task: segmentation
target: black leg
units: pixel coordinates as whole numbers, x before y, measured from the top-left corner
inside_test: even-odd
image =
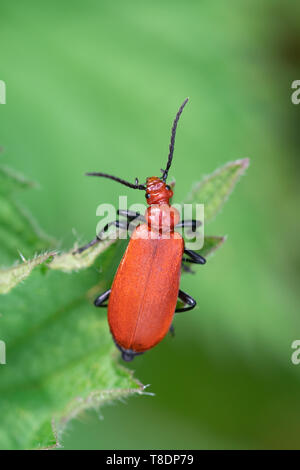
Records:
[[[189,258],[182,258],[182,261],[191,263],[200,264],[204,264],[206,263],[206,259],[194,251],[185,249],[184,252]]]
[[[191,227],[193,232],[194,231],[198,228],[198,227],[202,225],[202,223],[201,221],[193,220],[182,220],[174,227],[176,228],[187,227]]]
[[[118,209],[117,214],[123,216],[127,218],[127,222],[123,221],[116,220],[107,224],[106,225],[103,229],[97,236],[97,237],[87,244],[75,250],[73,254],[81,253],[90,247],[93,246],[99,242],[102,241],[102,237],[109,228],[109,227],[114,225],[115,226],[122,229],[127,230],[129,226],[130,223],[134,220],[139,220],[137,219],[145,220],[143,216],[136,212],[124,210],[119,210]]]
[[[176,336],[175,335],[175,329],[173,324],[172,323],[169,329],[169,332],[172,337]]]
[[[195,274],[195,271],[191,269],[191,267],[185,264],[184,265],[184,261],[181,266],[183,274],[184,273]]]
[[[107,307],[107,304],[105,305],[102,304],[107,300],[108,300],[109,296],[111,292],[111,289],[109,289],[103,293],[96,298],[94,302],[94,305],[97,307]]]
[[[140,215],[140,213],[132,211],[126,210],[120,210],[120,208],[117,212],[117,214],[127,218],[130,222],[134,220],[135,219],[141,219],[145,220],[143,216]]]
[[[143,354],[142,352],[136,352],[130,349],[125,349],[119,345],[113,337],[113,339],[117,347],[121,352],[122,359],[127,362],[131,361],[133,360],[135,356]],[[109,289],[103,293],[96,298],[93,304],[97,307],[107,307],[107,304],[103,305],[109,298],[111,291],[111,289]]]
[[[103,229],[97,236],[97,237],[87,244],[79,248],[72,253],[75,254],[79,254],[103,240],[102,236],[106,233],[109,228],[110,227],[114,225],[118,228],[124,229],[124,230],[128,228],[128,223],[117,220],[114,221],[109,223],[103,228]]]
[[[127,230],[133,231],[136,227],[138,225],[131,225],[132,222],[141,222],[145,223],[146,221],[145,217],[142,215],[140,213],[127,210],[118,210],[117,213],[120,216],[126,217],[127,219]]]
[[[202,224],[202,222],[198,220],[192,219],[194,220],[183,220],[178,223],[175,227],[175,229],[186,228],[190,228],[190,230],[186,230],[186,235],[190,236],[189,237],[193,235],[196,237],[196,231]]]
[[[175,313],[183,312],[191,310],[196,306],[196,301],[190,296],[184,292],[180,290],[179,291],[178,295],[179,299],[187,306],[181,308],[177,308],[175,311]]]

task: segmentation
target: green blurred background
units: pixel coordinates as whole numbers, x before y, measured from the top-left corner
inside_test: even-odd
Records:
[[[65,448],[106,448],[111,449],[150,448],[299,448],[300,392],[300,367],[291,363],[291,341],[300,339],[299,284],[299,123],[300,107],[291,103],[291,82],[300,78],[300,4],[293,1],[260,0],[200,1],[90,1],[12,2],[1,0],[0,77],[7,84],[7,104],[0,107],[0,143],[4,148],[1,161],[40,183],[40,189],[24,194],[23,201],[47,231],[61,240],[62,247],[70,247],[78,234],[83,241],[91,239],[95,232],[97,205],[102,202],[117,203],[119,194],[127,194],[130,202],[144,202],[143,196],[109,181],[84,178],[84,171],[104,171],[132,180],[158,174],[166,159],[171,124],[178,107],[186,96],[191,97],[179,126],[173,167],[169,175],[176,177],[176,203],[183,199],[193,183],[222,164],[238,158],[251,157],[251,166],[223,211],[207,229],[207,234],[228,234],[226,245],[195,275],[183,277],[182,287],[198,300],[198,309],[175,318],[176,339],[167,338],[155,349],[134,361],[135,375],[156,395],[131,398],[127,403],[118,402],[101,410],[101,417],[91,412],[70,425],[64,439]]]

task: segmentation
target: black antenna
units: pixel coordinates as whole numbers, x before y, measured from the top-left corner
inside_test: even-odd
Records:
[[[187,97],[180,107],[177,113],[173,123],[171,134],[171,139],[169,147],[169,152],[167,164],[166,168],[163,172],[162,180],[165,182],[167,178],[168,174],[172,161],[174,149],[176,131],[178,122],[181,114],[185,106],[189,99]]]
[[[91,173],[86,173],[87,176],[95,176],[108,178],[113,180],[133,189],[146,190],[146,186],[144,185],[139,185],[138,179],[136,177],[135,184],[133,184],[122,179],[108,174],[102,173],[97,173],[93,172]]]

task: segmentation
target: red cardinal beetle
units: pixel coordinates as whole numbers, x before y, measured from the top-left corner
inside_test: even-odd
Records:
[[[185,249],[184,241],[181,235],[173,229],[177,227],[191,227],[194,231],[201,223],[193,219],[179,222],[179,212],[169,204],[174,192],[165,182],[172,162],[177,124],[184,107],[188,101],[188,97],[180,107],[173,123],[167,165],[163,172],[161,177],[148,177],[145,185],[140,185],[137,179],[134,184],[105,173],[87,173],[87,175],[109,178],[131,188],[146,191],[145,195],[148,207],[143,218],[139,213],[118,210],[118,214],[127,218],[126,222],[118,220],[106,225],[93,241],[77,250],[78,253],[102,240],[104,232],[112,225],[122,228],[128,228],[130,223],[135,220],[144,222],[137,226],[132,234],[127,248],[115,275],[111,288],[97,297],[94,303],[98,307],[106,307],[105,301],[108,301],[108,320],[111,333],[115,343],[121,352],[123,360],[130,361],[137,355],[141,354],[158,344],[172,328],[172,322],[174,313],[193,309],[197,303],[194,299],[179,288],[182,262],[203,264],[207,261],[194,251]],[[178,298],[186,305],[181,308],[176,308]]]

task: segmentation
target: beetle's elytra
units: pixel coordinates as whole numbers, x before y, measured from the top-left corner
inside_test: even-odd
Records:
[[[141,222],[132,233],[129,243],[118,268],[111,288],[97,297],[94,304],[98,307],[107,307],[105,303],[108,299],[108,319],[110,330],[116,345],[120,350],[124,361],[131,361],[135,356],[143,353],[161,341],[172,327],[174,313],[193,309],[197,302],[187,294],[179,289],[182,261],[199,264],[207,262],[202,256],[190,250],[185,249],[183,237],[174,229],[185,226],[192,227],[194,231],[200,223],[194,220],[179,221],[179,212],[169,204],[173,194],[171,187],[166,184],[168,173],[172,162],[177,124],[184,107],[189,99],[186,99],[180,107],[173,123],[167,163],[161,177],[148,177],[146,183],[141,185],[136,178],[134,184],[117,177],[103,173],[87,173],[90,175],[108,178],[116,181],[131,188],[145,191],[146,200],[148,205],[144,217],[138,213],[127,211],[118,211],[118,215],[126,217],[126,222],[118,220],[106,225],[102,232],[90,243],[80,248],[77,252],[81,252],[87,248],[101,241],[103,235],[112,224],[121,228],[127,228],[131,221],[137,220]],[[186,307],[175,309],[178,298],[184,303]]]

